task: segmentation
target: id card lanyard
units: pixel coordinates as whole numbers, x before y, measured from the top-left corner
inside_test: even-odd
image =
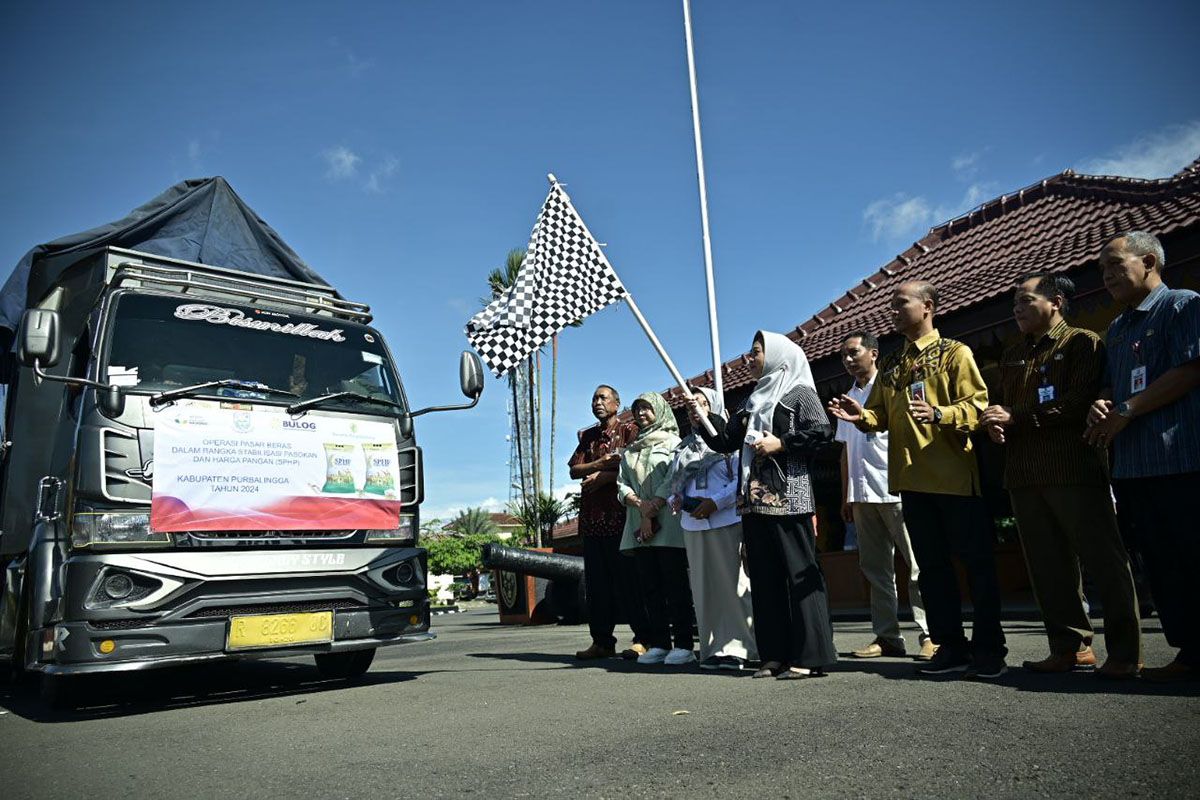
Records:
[[[1143,363],[1142,344],[1140,339],[1133,342],[1131,346],[1135,364],[1130,374],[1130,395],[1135,395],[1145,390],[1147,383],[1147,366]]]
[[[1056,395],[1054,386],[1049,382],[1048,373],[1048,365],[1043,364],[1038,368],[1040,374],[1038,392],[1038,401],[1040,405],[1054,401]]]

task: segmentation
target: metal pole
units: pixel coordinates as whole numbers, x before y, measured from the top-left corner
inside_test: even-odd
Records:
[[[648,338],[684,393],[690,400],[692,393],[688,387],[685,380],[668,355],[630,294],[626,293],[624,300],[645,332]],[[711,423],[706,417],[700,417],[701,424],[710,435],[715,436],[716,432]]]
[[[700,114],[691,19],[690,0],[683,0],[686,45],[688,62],[700,205],[702,228],[713,369],[714,390],[724,399],[722,368],[720,352],[710,232],[707,205],[707,195],[700,122]]]
[[[633,299],[631,294],[625,288],[624,300],[645,332],[651,343],[685,395],[690,401],[692,394],[684,379],[666,352]],[[566,194],[554,174],[550,172],[547,176],[549,182],[554,186],[558,186],[565,199],[570,203],[570,198]],[[701,424],[710,435],[715,436],[716,432],[707,418],[701,417]],[[616,271],[608,260],[602,248],[598,248],[598,255],[616,276]],[[589,239],[597,241],[588,228],[582,217],[578,216],[579,221]]]

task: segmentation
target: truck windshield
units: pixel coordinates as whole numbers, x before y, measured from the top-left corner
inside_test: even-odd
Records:
[[[232,379],[258,383],[293,393],[302,400],[346,391],[404,405],[404,397],[379,334],[365,326],[334,318],[283,313],[278,311],[229,303],[199,302],[184,298],[130,293],[118,297],[111,321],[108,350],[102,378],[135,392],[157,393],[211,381]],[[213,388],[197,394],[249,398],[289,404],[297,399],[243,389]],[[321,407],[362,413],[395,415],[399,410],[380,404],[365,404],[352,398],[344,402],[332,401]]]

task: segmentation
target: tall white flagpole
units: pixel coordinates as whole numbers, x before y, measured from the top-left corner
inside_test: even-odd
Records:
[[[692,394],[685,380],[667,353],[622,281],[622,288],[626,288],[623,299],[633,314],[662,360],[690,403]],[[710,421],[706,417],[700,416],[700,423],[710,435],[715,436],[716,432]],[[576,214],[578,219],[586,234],[593,242],[597,241],[583,220],[581,215]],[[598,253],[606,265],[613,273],[617,274],[608,259],[602,248],[597,248]],[[554,175],[550,173],[547,177],[550,183],[559,187],[569,203],[569,198]]]
[[[711,343],[713,366],[714,389],[720,397],[724,397],[715,291],[709,222],[708,216],[706,183],[700,122],[700,115],[691,18],[690,0],[683,0],[686,47],[688,62],[700,205]]]

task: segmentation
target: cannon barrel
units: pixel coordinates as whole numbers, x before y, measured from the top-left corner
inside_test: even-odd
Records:
[[[584,575],[583,557],[540,552],[519,548],[510,548],[488,543],[482,550],[482,559],[484,566],[542,578],[581,581]]]

